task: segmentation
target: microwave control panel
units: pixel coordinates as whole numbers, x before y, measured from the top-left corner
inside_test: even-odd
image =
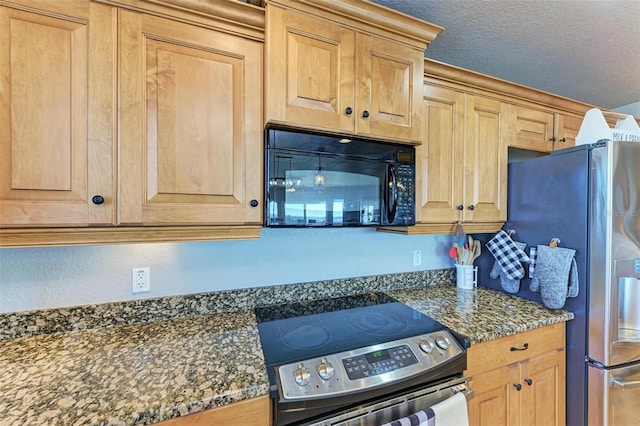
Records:
[[[398,188],[399,188],[398,203],[394,224],[399,225],[405,224],[407,225],[411,225],[415,223],[415,205],[414,207],[415,194],[414,177],[415,173],[414,166],[401,164],[397,166]]]

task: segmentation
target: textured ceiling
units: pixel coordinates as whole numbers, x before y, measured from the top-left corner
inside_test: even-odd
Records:
[[[425,57],[605,108],[614,108],[640,102],[640,0],[459,0],[372,0],[375,2],[446,28],[428,48]]]

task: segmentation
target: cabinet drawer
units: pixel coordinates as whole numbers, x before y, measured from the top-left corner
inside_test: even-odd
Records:
[[[565,323],[560,323],[489,341],[470,346],[468,353],[467,368],[466,375],[472,376],[498,367],[515,363],[551,350],[565,347]]]

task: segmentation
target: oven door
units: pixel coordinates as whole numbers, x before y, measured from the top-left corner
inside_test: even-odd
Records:
[[[404,382],[389,385],[372,391],[343,395],[337,398],[329,398],[310,401],[284,402],[274,397],[274,425],[280,426],[289,425],[320,425],[327,426],[332,425],[353,426],[380,425],[415,413],[430,407],[446,399],[457,392],[462,392],[469,397],[474,394],[468,387],[466,378],[457,375],[440,381]]]
[[[464,394],[467,400],[473,397],[473,391],[468,387],[466,378],[461,378],[434,386],[430,386],[404,394],[394,396],[382,401],[368,403],[359,405],[325,419],[304,423],[313,426],[343,426],[382,425],[411,415],[440,403],[458,393]]]

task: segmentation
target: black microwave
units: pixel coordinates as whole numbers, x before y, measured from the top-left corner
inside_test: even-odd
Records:
[[[356,226],[406,226],[415,224],[415,147],[383,142],[278,129],[266,129],[265,134],[265,164],[266,178],[265,227],[333,227]]]

